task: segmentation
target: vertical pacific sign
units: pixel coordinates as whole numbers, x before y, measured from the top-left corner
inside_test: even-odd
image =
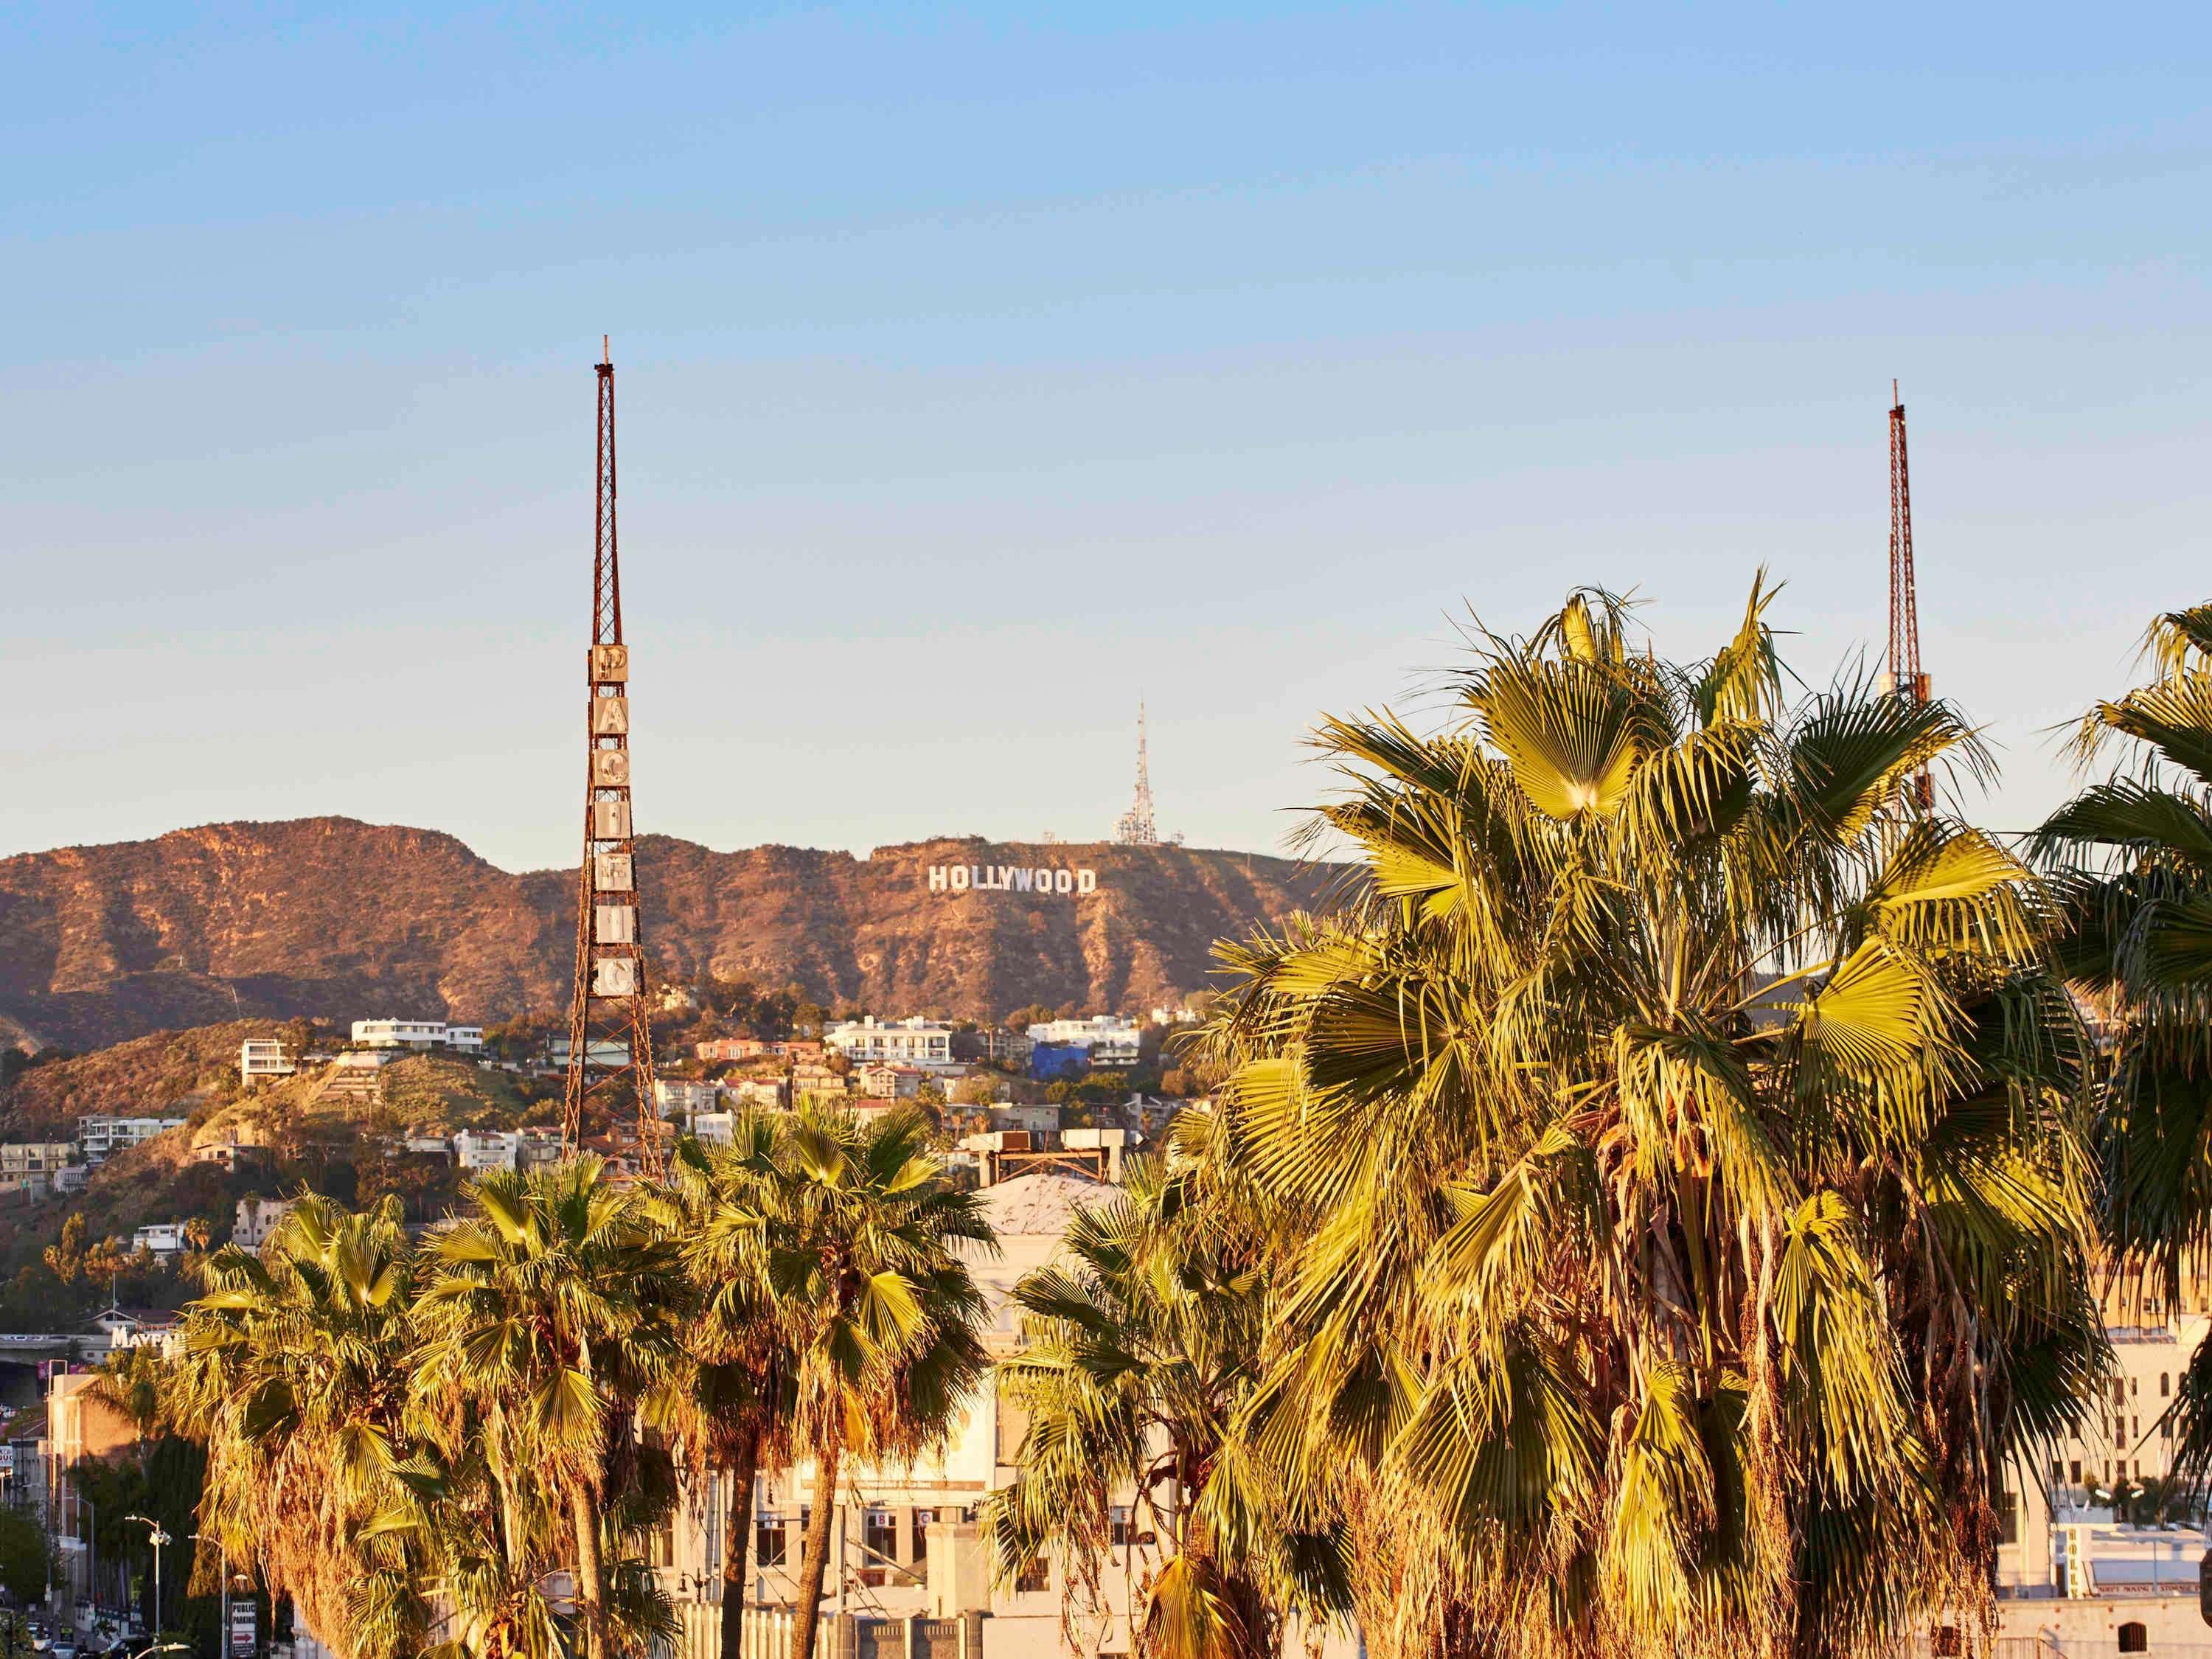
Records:
[[[1097,878],[1094,869],[994,865],[936,865],[927,866],[927,890],[932,893],[977,891],[1084,896],[1097,890]]]

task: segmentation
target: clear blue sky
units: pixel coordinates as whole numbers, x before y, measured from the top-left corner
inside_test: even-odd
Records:
[[[2211,594],[2209,13],[2194,7],[1053,8],[420,9],[32,6],[0,16],[1,106],[0,644],[18,711],[1,732],[0,852],[148,836],[189,823],[331,812],[447,829],[510,868],[574,857],[595,348],[612,333],[622,391],[626,615],[635,653],[639,823],[726,848],[767,841],[858,848],[937,833],[1103,835],[1127,800],[1135,702],[1148,697],[1162,823],[1201,844],[1269,848],[1325,784],[1300,745],[1316,713],[1401,701],[1451,655],[1455,615],[1525,628],[1577,580],[1641,589],[1664,651],[1710,649],[1763,561],[1790,584],[1775,614],[1813,678],[1884,631],[1887,394],[1899,375],[1911,416],[1925,652],[1937,685],[1987,722],[2007,769],[1987,821],[2028,823],[2067,785],[2045,729],[2124,683],[2148,616]]]

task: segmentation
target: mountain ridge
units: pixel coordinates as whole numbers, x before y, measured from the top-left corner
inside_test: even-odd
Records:
[[[573,958],[574,871],[505,872],[445,831],[322,817],[196,825],[145,840],[66,848],[0,858],[0,1041],[85,1048],[244,1015],[341,1018],[410,1012],[478,1020],[564,1005]],[[1313,903],[1331,867],[1222,849],[999,842],[947,836],[875,847],[868,855],[773,844],[723,853],[677,837],[644,836],[638,842],[645,933],[654,958],[684,979],[706,972],[800,986],[817,1000],[896,1012],[927,1008],[979,1018],[1036,1002],[1102,1008],[1149,1006],[1204,988],[1213,942]],[[1097,890],[1087,894],[931,889],[931,866],[1093,870]]]

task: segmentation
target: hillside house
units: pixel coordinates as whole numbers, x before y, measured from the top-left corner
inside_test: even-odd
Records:
[[[232,1242],[246,1249],[258,1251],[297,1201],[291,1199],[250,1195],[236,1200]]]

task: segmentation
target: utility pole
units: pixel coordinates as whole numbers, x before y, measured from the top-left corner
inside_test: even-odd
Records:
[[[1916,705],[1925,705],[1930,699],[1929,678],[1922,668],[1911,528],[1905,411],[1893,379],[1892,407],[1889,413],[1891,525],[1889,547],[1889,638],[1886,689]],[[1911,804],[1923,811],[1933,806],[1932,781],[1924,765],[1909,781],[1905,788]]]
[[[586,805],[563,1122],[564,1149],[573,1156],[587,1133],[587,1106],[617,1106],[624,1086],[635,1092],[642,1165],[649,1175],[660,1173],[661,1160],[635,865],[630,763],[629,659],[623,632],[617,541],[614,374],[611,356],[603,336],[603,360],[597,364],[598,433],[592,630],[587,660]]]

